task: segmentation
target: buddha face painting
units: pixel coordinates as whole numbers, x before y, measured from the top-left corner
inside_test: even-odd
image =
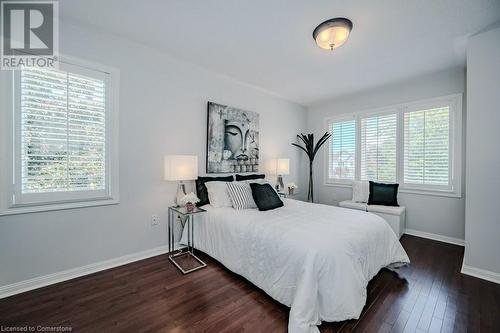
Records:
[[[224,146],[226,160],[227,159],[246,160],[255,155],[255,137],[255,133],[249,129],[248,123],[235,121],[226,120],[225,123]]]
[[[235,172],[251,172],[258,171],[259,145],[259,134],[258,125],[259,117],[257,113],[243,110],[209,102],[208,107],[208,115],[207,146],[208,150],[207,163],[207,173]]]

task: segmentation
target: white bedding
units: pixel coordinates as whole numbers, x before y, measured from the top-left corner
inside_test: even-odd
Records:
[[[254,209],[238,210],[231,208],[212,208],[208,205],[204,207],[209,211],[203,219],[195,219],[194,236],[194,247],[210,255],[232,271],[246,278],[278,301],[290,307],[288,332],[319,332],[317,326],[323,321],[339,321],[358,318],[366,302],[367,284],[383,267],[409,264],[409,258],[388,224],[382,218],[370,213],[331,206],[284,199],[285,207],[263,212]],[[185,234],[181,242],[185,243]]]

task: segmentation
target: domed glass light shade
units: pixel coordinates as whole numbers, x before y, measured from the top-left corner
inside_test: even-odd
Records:
[[[326,21],[317,26],[313,33],[313,37],[320,48],[327,50],[332,50],[341,46],[346,42],[352,29],[352,23],[349,19],[343,18],[335,18]]]

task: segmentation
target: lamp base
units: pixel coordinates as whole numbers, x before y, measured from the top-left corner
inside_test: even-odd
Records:
[[[280,190],[278,191],[284,191],[284,186],[283,177],[282,175],[278,175],[277,178],[277,183],[276,188]]]
[[[180,207],[180,203],[185,194],[186,196],[185,185],[181,180],[178,185],[177,191],[175,199],[175,205],[178,207]]]

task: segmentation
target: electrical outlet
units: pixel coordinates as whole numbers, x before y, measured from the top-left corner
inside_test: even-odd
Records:
[[[152,215],[151,220],[151,225],[154,226],[159,225],[160,221],[160,219],[158,215]]]

